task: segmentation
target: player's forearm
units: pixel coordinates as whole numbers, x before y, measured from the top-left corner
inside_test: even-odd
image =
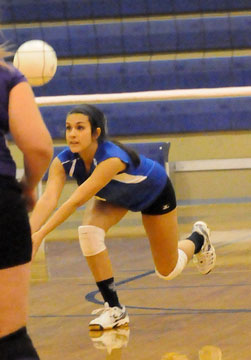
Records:
[[[56,211],[40,230],[42,233],[44,238],[47,234],[48,234],[67,219],[70,216],[75,212],[78,206],[77,203],[73,202],[70,200],[68,200]]]
[[[34,189],[42,178],[48,167],[50,162],[52,153],[50,148],[48,146],[48,148],[36,151],[34,151],[30,154],[25,154],[24,157],[24,163],[25,173],[23,179],[24,185],[29,189]]]
[[[41,232],[44,238],[48,234],[75,212],[77,208],[81,206],[85,203],[96,193],[99,188],[94,183],[86,181],[86,184],[82,184],[81,186],[77,188],[71,196],[51,217],[41,229]]]
[[[51,199],[45,198],[42,197],[37,203],[30,217],[30,224],[32,233],[37,232],[46,221],[55,209],[57,205],[57,202]]]

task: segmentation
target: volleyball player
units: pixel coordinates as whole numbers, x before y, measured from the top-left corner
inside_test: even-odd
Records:
[[[38,355],[26,330],[28,295],[32,249],[31,234],[26,206],[31,210],[36,202],[36,186],[49,164],[52,154],[52,140],[44,124],[37,106],[31,89],[23,75],[11,65],[3,61],[7,53],[4,48],[0,46],[0,360],[32,360],[39,359]],[[16,167],[8,148],[5,135],[10,131],[15,142],[23,154],[24,160],[24,176],[19,184],[15,179]]]
[[[208,274],[214,267],[216,258],[215,251],[209,237],[209,230],[206,224],[200,221],[195,223],[191,235],[178,243],[178,232],[176,202],[174,190],[164,168],[157,163],[136,153],[123,145],[108,141],[106,137],[106,120],[104,114],[93,105],[82,105],[74,108],[68,113],[66,120],[66,139],[69,146],[54,159],[50,168],[47,185],[44,193],[38,202],[31,217],[31,222],[33,233],[33,245],[35,254],[44,237],[90,199],[94,197],[93,205],[89,213],[84,217],[83,225],[78,228],[80,245],[85,257],[104,300],[105,305],[99,316],[91,321],[89,325],[91,330],[109,329],[129,323],[129,318],[124,305],[120,304],[115,287],[112,268],[105,242],[105,235],[109,228],[117,223],[126,214],[128,210],[141,212],[143,224],[149,239],[157,276],[166,280],[171,280],[180,274],[190,259],[193,257],[201,274]],[[79,186],[71,195],[67,201],[50,217],[56,207],[66,179],[67,174],[76,179]]]

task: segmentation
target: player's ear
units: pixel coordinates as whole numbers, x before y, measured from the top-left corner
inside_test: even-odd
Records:
[[[95,134],[94,134],[96,141],[98,139],[101,133],[101,128],[99,127],[97,127],[95,131]]]

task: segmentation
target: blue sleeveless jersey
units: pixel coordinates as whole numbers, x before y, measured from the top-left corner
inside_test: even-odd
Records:
[[[71,152],[67,146],[58,156],[62,164],[67,175],[76,179],[78,185],[82,184],[92,173],[97,165],[101,162],[107,159],[116,157],[122,160],[127,166],[123,173],[118,174],[103,188],[96,194],[98,198],[123,207],[132,211],[141,211],[151,205],[161,192],[165,186],[167,178],[166,172],[163,166],[156,162],[140,154],[140,165],[137,167],[134,166],[130,157],[125,151],[115,144],[109,141],[104,141],[99,145],[94,157],[89,174],[86,172],[85,165],[79,155]]]
[[[26,81],[25,77],[15,68],[12,65],[8,64],[8,67],[0,65],[0,175],[5,175],[15,177],[16,173],[16,167],[15,163],[12,158],[6,142],[5,136],[9,131],[9,119],[8,112],[9,98],[9,94],[12,88],[16,85],[21,82]]]

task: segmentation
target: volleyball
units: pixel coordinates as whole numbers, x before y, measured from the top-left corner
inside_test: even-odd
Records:
[[[52,47],[47,43],[41,40],[31,40],[22,44],[17,50],[14,56],[13,64],[24,74],[31,86],[39,86],[43,85],[47,83],[52,79],[56,72],[57,68],[57,58],[56,53]]]

